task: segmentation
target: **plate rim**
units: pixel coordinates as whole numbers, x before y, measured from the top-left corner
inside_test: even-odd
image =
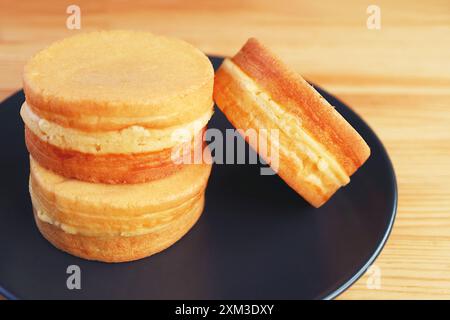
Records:
[[[352,115],[357,117],[360,122],[369,129],[375,138],[376,142],[383,151],[383,157],[388,166],[389,174],[391,178],[391,184],[393,187],[393,202],[390,220],[386,229],[378,245],[368,260],[359,269],[355,274],[345,281],[336,289],[324,296],[319,298],[321,300],[332,300],[338,297],[362,277],[379,256],[384,248],[392,232],[397,214],[398,204],[398,185],[394,167],[392,161],[386,148],[379,137],[369,124],[355,111],[347,104],[337,97],[321,87],[307,80],[314,88],[318,88],[320,91],[333,98],[341,104],[345,106]]]

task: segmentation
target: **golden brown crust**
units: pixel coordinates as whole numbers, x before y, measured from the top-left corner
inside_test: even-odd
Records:
[[[165,127],[191,121],[211,108],[214,71],[208,58],[196,48],[183,41],[154,35],[148,32],[120,31],[115,30],[80,34],[55,43],[37,54],[29,60],[24,69],[23,84],[27,102],[31,104],[37,112],[62,124],[94,131],[116,129],[121,126],[114,118],[130,118],[127,125],[142,125],[140,117],[147,117],[145,127]],[[85,121],[85,117],[94,117],[93,121]]]
[[[25,139],[28,150],[32,156],[40,165],[65,177],[91,182],[113,184],[136,183],[141,183],[163,178],[178,171],[183,164],[175,162],[177,160],[172,158],[173,149],[167,149],[156,152],[152,152],[128,154],[113,154],[99,155],[84,153],[72,150],[62,149],[43,141],[25,126]],[[185,145],[180,145],[176,149],[193,154],[194,149],[203,150],[204,146],[202,139],[198,139],[203,135],[205,128],[193,140]]]
[[[301,119],[303,127],[333,154],[349,176],[353,174],[367,159],[370,154],[370,149],[362,138],[346,120],[311,86],[298,74],[292,71],[263,45],[258,40],[251,38],[244,46],[231,60],[237,65],[277,102],[291,113],[297,116]]]
[[[36,215],[35,209],[33,208],[34,215],[37,226],[41,233],[48,241],[61,250],[85,259],[94,260],[105,262],[123,262],[141,259],[157,253],[167,248],[176,242],[188,232],[199,218],[203,210],[203,201],[201,205],[183,215],[172,223],[152,233],[136,236],[125,237],[121,236],[101,237],[93,237],[67,233],[51,224],[41,221]]]

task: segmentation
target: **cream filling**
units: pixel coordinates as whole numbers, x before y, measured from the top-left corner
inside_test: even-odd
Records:
[[[42,209],[36,208],[37,217],[42,221],[52,225],[59,228],[65,232],[69,234],[73,234],[74,235],[78,234],[88,236],[104,236],[104,234],[98,234],[90,232],[84,232],[72,226],[62,223],[58,220],[54,219],[43,211]],[[107,234],[110,236],[116,236],[129,237],[143,235],[147,234],[151,232],[154,232],[167,225],[162,223],[161,225],[150,228],[140,228],[134,231],[123,231]]]
[[[160,217],[161,222],[157,225],[150,227],[137,227],[132,231],[128,230],[103,232],[95,232],[81,229],[64,223],[54,218],[45,212],[42,205],[36,196],[34,194],[30,183],[29,187],[32,198],[33,207],[35,208],[36,214],[38,219],[44,222],[52,225],[59,228],[65,232],[69,234],[76,234],[88,236],[118,236],[129,237],[143,235],[148,234],[154,232],[163,228],[172,222],[172,220],[168,220]],[[199,205],[201,205],[201,202],[197,202],[191,209],[190,207],[191,212],[198,209]],[[173,209],[169,209],[158,213],[158,215],[164,215],[164,212],[167,212]],[[150,216],[154,216],[155,213],[144,214],[143,217]]]
[[[316,165],[321,175],[325,175],[330,180],[340,185],[344,185],[349,182],[349,178],[345,171],[332,155],[305,130],[302,126],[301,120],[288,112],[270,97],[269,95],[259,88],[255,81],[252,79],[235,64],[227,58],[223,63],[222,67],[235,77],[247,92],[251,93],[249,96],[253,99],[260,110],[271,122],[276,124],[281,133],[293,141],[292,147],[288,148],[280,146],[280,151],[287,155],[300,168],[307,168],[306,164],[303,159],[305,156],[311,163]],[[317,186],[322,190],[327,189],[321,176],[311,171],[307,172],[298,172],[298,175],[304,175],[304,179],[312,184]],[[252,121],[259,122],[256,118]]]
[[[69,234],[77,234],[77,232],[78,232],[76,228],[70,226],[55,220],[40,209],[36,209],[36,213],[38,218],[42,221],[55,226],[61,229],[65,232]]]
[[[31,131],[42,140],[62,149],[68,149],[91,154],[137,153],[157,151],[173,147],[181,142],[190,141],[207,123],[212,115],[212,110],[208,111],[200,117],[193,121],[179,126],[174,126],[162,129],[151,129],[136,125],[120,130],[100,132],[86,132],[71,128],[64,127],[40,117],[31,110],[25,101],[20,112],[24,122]]]
[[[88,226],[93,222],[87,222],[81,225],[75,225],[66,223],[54,216],[48,213],[49,207],[48,199],[44,196],[36,193],[30,178],[29,189],[32,203],[36,213],[36,217],[40,220],[56,227],[69,234],[77,234],[87,236],[113,236],[130,237],[144,235],[161,229],[181,218],[182,215],[188,215],[197,210],[203,203],[201,198],[205,195],[196,195],[181,204],[177,205],[173,207],[156,212],[151,212],[139,215],[138,217],[113,217],[113,221],[136,221],[130,230],[130,223],[125,223],[113,228],[100,226],[98,221],[93,223],[98,226],[97,231],[83,226]],[[97,216],[86,213],[66,211],[66,214],[81,216],[98,220],[108,221],[112,217],[102,216]],[[151,226],[145,226],[145,220],[157,219],[158,223]],[[57,199],[51,204],[57,212],[63,210],[58,203]],[[173,210],[183,210],[183,212],[176,213],[178,216],[173,219]]]

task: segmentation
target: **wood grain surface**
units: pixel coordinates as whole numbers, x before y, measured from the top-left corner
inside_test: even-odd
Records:
[[[81,8],[81,30],[67,30],[66,25],[66,9],[73,1],[30,1],[0,0],[0,100],[21,89],[21,74],[24,63],[36,52],[55,40],[81,32],[102,29],[138,29],[185,39],[209,54],[231,55],[251,36],[258,37],[275,51],[289,64],[308,79],[318,84],[350,105],[368,122],[385,144],[395,167],[399,188],[398,216],[391,236],[385,248],[375,263],[377,272],[367,274],[342,295],[339,299],[439,299],[450,298],[450,1],[424,1],[260,1],[75,1]],[[381,12],[381,30],[369,30],[366,25],[368,6],[373,3],[379,5]],[[373,281],[376,274],[381,275],[379,283]]]

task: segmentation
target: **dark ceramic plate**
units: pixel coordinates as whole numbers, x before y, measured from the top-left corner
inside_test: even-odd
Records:
[[[331,200],[318,210],[311,207],[277,176],[263,176],[259,175],[260,165],[215,165],[208,185],[205,211],[199,221],[185,237],[167,250],[152,257],[131,263],[107,264],[79,259],[56,249],[40,235],[33,220],[28,188],[28,154],[24,144],[23,125],[18,111],[24,99],[23,91],[16,93],[0,105],[1,190],[0,195],[0,293],[8,298],[31,299],[123,299],[322,299],[335,297],[357,280],[373,262],[385,244],[393,224],[397,202],[397,189],[394,171],[386,151],[373,131],[350,108],[323,90],[319,90],[330,103],[350,122],[369,144],[372,154],[366,164],[353,176],[349,185],[337,192]],[[81,269],[81,290],[68,290],[66,286],[68,265],[78,265]],[[209,126],[223,130],[233,128],[217,108]],[[222,59],[212,57],[216,68]]]

